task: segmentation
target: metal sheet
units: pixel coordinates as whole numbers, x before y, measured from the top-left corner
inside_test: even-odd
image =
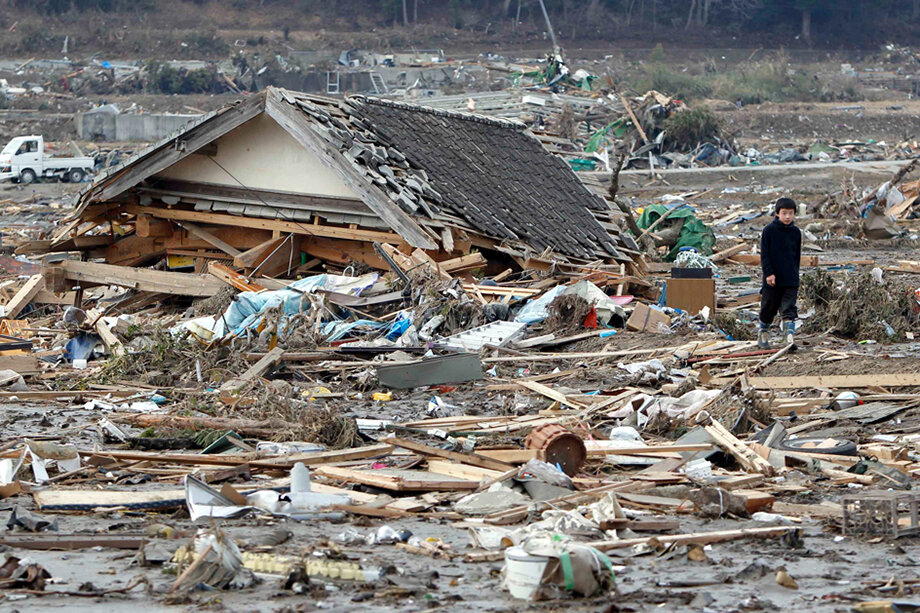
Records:
[[[379,382],[386,387],[397,389],[403,389],[451,383],[459,383],[477,380],[481,380],[483,376],[481,362],[477,353],[460,353],[424,359],[410,364],[384,365],[378,367],[377,374]]]
[[[871,402],[866,404],[840,410],[829,414],[827,418],[836,419],[843,419],[854,420],[861,424],[869,424],[884,421],[891,418],[896,414],[907,409],[910,405],[902,404],[896,404],[885,402]]]

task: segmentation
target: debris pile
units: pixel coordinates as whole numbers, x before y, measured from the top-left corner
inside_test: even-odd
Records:
[[[882,538],[911,551],[918,499],[911,489],[920,473],[920,380],[913,357],[898,358],[885,344],[917,332],[918,297],[907,281],[920,265],[834,258],[806,234],[800,344],[762,350],[749,337],[756,324],[760,256],[747,228],[765,221],[753,187],[730,206],[705,202],[713,188],[645,198],[639,220],[588,191],[570,168],[517,124],[359,97],[339,101],[272,89],[216,113],[100,175],[64,219],[48,214],[53,234],[17,237],[17,256],[3,260],[0,397],[9,402],[8,434],[0,454],[0,497],[10,514],[0,542],[13,550],[0,572],[0,596],[33,599],[72,594],[115,599],[145,584],[162,603],[238,604],[270,590],[335,602],[381,598],[390,606],[425,597],[433,602],[601,598],[645,584],[629,601],[686,603],[685,590],[750,580],[788,591],[826,589],[824,575],[807,568]],[[124,575],[115,587],[66,589],[75,572],[44,550],[65,550],[76,559],[95,548],[133,550],[106,562]],[[883,594],[891,587],[874,577],[860,589]]]

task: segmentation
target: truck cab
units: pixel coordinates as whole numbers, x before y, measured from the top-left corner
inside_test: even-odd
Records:
[[[44,155],[44,139],[39,135],[14,137],[0,152],[0,181],[8,180],[28,184],[40,177],[57,178],[64,181],[81,182],[93,166],[93,159],[85,157],[52,157]]]

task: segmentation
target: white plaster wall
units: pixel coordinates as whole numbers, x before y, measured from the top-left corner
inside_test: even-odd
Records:
[[[247,188],[315,195],[360,199],[357,195],[345,185],[341,178],[301,145],[272,119],[265,114],[261,114],[218,139],[216,161],[228,171],[230,175],[205,156],[192,154],[155,176],[163,178],[240,187],[240,182]]]

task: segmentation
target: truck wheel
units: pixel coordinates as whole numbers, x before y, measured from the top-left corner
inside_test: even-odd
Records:
[[[816,454],[828,454],[833,455],[856,456],[858,453],[856,444],[851,441],[843,440],[838,440],[833,446],[827,447],[815,447],[815,445],[820,443],[827,439],[819,438],[805,438],[803,439],[789,439],[784,441],[777,445],[777,449],[792,451],[798,451]]]
[[[20,182],[23,184],[29,184],[33,183],[36,179],[36,175],[34,171],[30,169],[23,169],[20,174]]]
[[[68,173],[68,178],[71,183],[81,183],[84,177],[84,172],[79,169],[73,169]]]

